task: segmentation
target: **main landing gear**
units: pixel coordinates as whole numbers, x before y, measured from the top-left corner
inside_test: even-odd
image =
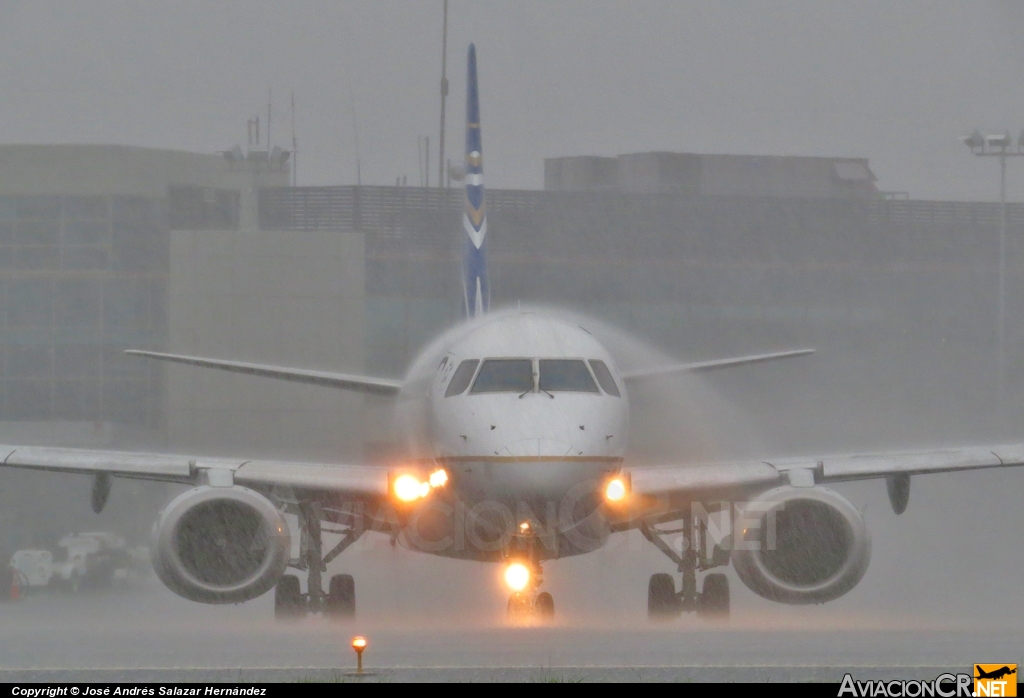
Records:
[[[326,571],[327,565],[359,538],[360,534],[351,528],[338,531],[330,530],[326,532],[343,534],[343,538],[325,557],[322,553],[322,529],[319,508],[311,503],[304,503],[299,506],[300,548],[300,557],[289,561],[290,567],[307,572],[307,593],[302,593],[298,575],[284,574],[275,587],[274,603],[275,617],[282,620],[295,619],[310,613],[322,612],[326,616],[340,620],[350,619],[355,617],[355,586],[353,576],[346,574],[333,575],[330,579],[327,594],[322,589],[322,572]]]
[[[671,560],[675,563],[682,576],[681,587],[677,592],[674,579],[670,574],[660,573],[651,576],[648,587],[648,616],[653,620],[665,620],[678,617],[682,612],[696,612],[701,617],[722,619],[728,617],[730,609],[730,597],[728,579],[721,573],[705,574],[701,591],[697,591],[697,573],[727,565],[729,561],[729,553],[715,544],[711,557],[706,556],[707,527],[705,521],[699,520],[694,522],[692,513],[688,512],[683,518],[681,528],[669,530],[659,529],[653,525],[641,524],[640,530],[644,536]],[[679,553],[665,541],[664,536],[682,534],[683,550]]]

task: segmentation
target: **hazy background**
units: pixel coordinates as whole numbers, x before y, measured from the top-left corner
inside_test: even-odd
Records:
[[[724,153],[869,157],[881,190],[907,191],[915,198],[986,200],[998,196],[997,164],[972,157],[958,139],[973,128],[1010,129],[1015,138],[1024,125],[1021,34],[1024,8],[1014,3],[915,2],[450,2],[449,49],[448,156],[461,158],[465,48],[471,40],[478,44],[488,186],[540,189],[545,157],[659,150]],[[436,174],[441,2],[246,2],[96,3],[1,2],[0,10],[0,143],[111,143],[210,152],[246,143],[246,120],[259,115],[266,131],[267,89],[274,88],[273,143],[290,148],[289,92],[297,94],[298,184],[354,184],[358,148],[363,184],[392,184],[402,174],[418,185],[416,135],[431,136],[432,179]],[[824,608],[796,609],[767,602],[746,591],[731,572],[736,624],[805,625],[827,629],[860,622],[884,630],[906,623],[1007,626],[1024,598],[1020,549],[1022,472],[999,472],[915,478],[909,511],[898,519],[890,510],[882,481],[837,487],[865,511],[876,540],[871,570],[853,592]],[[919,442],[991,438],[985,414],[967,414],[953,389],[894,420],[887,409],[843,410],[849,402],[818,400],[802,364],[743,369],[708,381],[725,405],[716,413],[749,421],[752,433],[740,436],[782,450],[895,447]],[[447,626],[455,619],[499,622],[505,603],[494,566],[437,559],[391,548],[382,536],[369,536],[332,564],[331,572],[356,573],[362,616],[402,625],[408,618]],[[594,555],[550,563],[545,570],[562,618],[575,622],[643,624],[648,574],[671,570],[670,562],[632,533]],[[893,379],[868,352],[837,375],[862,385],[885,408],[886,391],[926,396],[937,385],[955,385],[959,367],[992,360],[982,336],[940,375],[909,358],[921,371]],[[155,616],[181,618],[191,634],[228,614],[176,600],[159,587]],[[1010,163],[1010,199],[1023,200],[1024,162]],[[270,624],[270,594],[237,613]],[[910,290],[879,297],[908,314]],[[43,639],[61,638],[66,616],[55,616]],[[154,641],[137,652],[175,662]],[[764,337],[746,336],[731,347],[764,348]],[[37,661],[56,663],[80,650],[72,647]],[[827,429],[787,416],[814,412]],[[86,512],[88,481],[79,478],[79,507]],[[5,487],[17,487],[20,474],[6,474]],[[45,486],[34,493],[45,508]],[[146,604],[124,604],[133,614]],[[105,662],[121,661],[112,649]]]
[[[992,199],[998,197],[998,167],[971,157],[958,138],[976,127],[1018,135],[1024,124],[1021,34],[1024,10],[1020,3],[911,0],[900,2],[628,2],[570,1],[452,2],[449,11],[449,80],[447,155],[461,157],[465,46],[478,43],[488,184],[504,188],[541,188],[544,157],[663,150],[695,152],[869,157],[881,190],[909,191],[913,198]],[[245,142],[248,117],[266,119],[268,86],[274,88],[273,140],[290,147],[289,92],[296,92],[300,185],[355,183],[356,129],[364,184],[386,184],[403,174],[418,185],[416,135],[430,135],[436,183],[442,2],[174,2],[0,2],[0,142],[75,142],[128,144],[209,152]],[[1024,172],[1010,165],[1009,197],[1019,201]]]

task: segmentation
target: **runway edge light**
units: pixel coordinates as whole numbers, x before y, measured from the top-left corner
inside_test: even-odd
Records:
[[[358,674],[363,674],[363,665],[362,658],[363,652],[369,644],[364,636],[357,636],[352,639],[351,645],[357,656],[357,668],[356,670]]]

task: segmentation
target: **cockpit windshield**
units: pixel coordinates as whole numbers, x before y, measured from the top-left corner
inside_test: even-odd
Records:
[[[475,371],[480,362],[476,359],[463,360],[453,375],[445,393],[445,397],[449,397],[462,394],[469,385]]]
[[[615,397],[620,397],[620,392],[609,369],[603,361],[593,359],[589,362],[599,383],[606,393]]]
[[[532,359],[486,359],[481,367],[470,393],[512,392],[523,393],[532,391],[534,387]]]
[[[584,361],[577,359],[540,359],[539,364],[539,390],[546,392],[582,392],[599,393],[598,388]]]

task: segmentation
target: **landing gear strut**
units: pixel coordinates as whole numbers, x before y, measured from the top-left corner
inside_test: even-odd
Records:
[[[640,527],[641,533],[676,565],[682,577],[679,592],[671,575],[663,573],[651,575],[648,588],[648,615],[653,620],[663,620],[677,617],[683,612],[696,612],[701,616],[712,618],[722,618],[729,616],[730,602],[728,579],[722,573],[711,573],[704,576],[702,590],[697,592],[697,573],[729,564],[728,553],[716,544],[710,557],[706,556],[707,546],[707,521],[699,519],[695,522],[691,510],[681,520],[681,528],[666,530],[643,522]],[[681,534],[683,543],[681,551],[677,551],[665,540],[665,536]]]
[[[355,586],[353,576],[345,574],[330,577],[327,594],[323,592],[322,575],[328,564],[358,539],[362,533],[353,527],[342,530],[324,530],[321,525],[322,515],[320,507],[314,503],[306,502],[299,505],[298,518],[300,533],[300,557],[289,561],[290,568],[307,571],[307,593],[301,593],[298,575],[284,574],[275,588],[275,616],[280,619],[288,619],[300,617],[308,613],[322,612],[326,616],[338,619],[354,618],[355,612]],[[344,534],[342,540],[324,556],[322,550],[322,536],[324,532]]]
[[[524,620],[532,618],[543,620],[552,620],[554,616],[554,601],[552,595],[547,592],[537,592],[543,580],[542,569],[539,563],[534,563],[530,575],[528,584],[521,590],[512,592],[508,600],[507,611],[510,620]],[[513,562],[509,564],[527,564],[522,562]]]
[[[543,581],[543,572],[541,563],[537,554],[537,543],[531,524],[525,523],[520,525],[519,531],[513,540],[515,549],[506,553],[506,582],[515,589],[508,599],[507,612],[510,620],[538,619],[549,622],[554,616],[554,601],[551,593],[538,591]],[[510,578],[514,571],[520,573],[521,580]]]

